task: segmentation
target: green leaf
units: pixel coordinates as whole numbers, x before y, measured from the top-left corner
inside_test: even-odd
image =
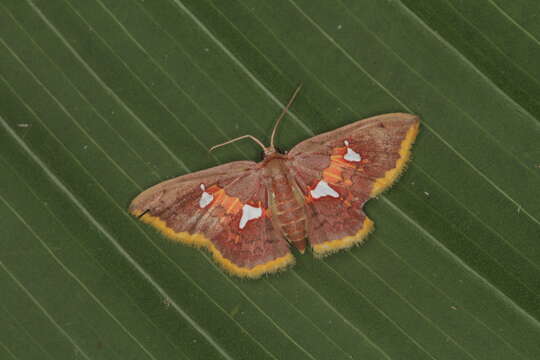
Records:
[[[246,0],[222,1],[198,0],[4,0],[0,2],[0,224],[3,236],[0,245],[0,359],[540,359],[540,30],[537,0],[431,0],[375,1]],[[402,111],[420,114],[423,125],[407,172],[391,190],[367,204],[366,211],[377,226],[366,245],[317,261],[309,254],[298,256],[295,268],[254,282],[225,276],[206,252],[172,243],[128,214],[126,208],[137,193],[159,181],[234,160],[260,158],[256,145],[243,141],[209,154],[207,147],[247,133],[267,141],[271,127],[285,100],[300,81],[305,85],[277,139],[284,150],[311,136],[375,114]]]

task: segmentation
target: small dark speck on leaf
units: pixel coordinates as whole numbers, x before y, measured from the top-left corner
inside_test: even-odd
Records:
[[[162,302],[165,306],[165,308],[169,308],[171,304],[171,300],[167,297],[168,298],[164,298]]]

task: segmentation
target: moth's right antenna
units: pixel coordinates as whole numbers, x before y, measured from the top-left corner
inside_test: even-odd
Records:
[[[290,98],[287,104],[282,111],[282,112],[276,121],[271,135],[270,148],[275,149],[274,142],[274,141],[278,126],[285,115],[294,101],[302,87],[302,83],[300,83]]]

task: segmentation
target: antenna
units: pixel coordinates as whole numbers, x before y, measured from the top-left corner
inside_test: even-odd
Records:
[[[230,140],[213,146],[208,151],[212,151],[220,147],[243,139],[248,138],[252,140],[260,146],[263,150],[266,155],[270,154],[275,152],[274,141],[278,126],[297,96],[299,92],[302,87],[302,83],[300,83],[290,98],[287,104],[283,109],[280,115],[277,119],[273,128],[271,136],[270,147],[265,147],[263,143],[260,140],[253,136],[248,134]]]
[[[290,98],[287,104],[283,109],[282,112],[276,121],[271,135],[270,148],[274,149],[274,141],[278,126],[285,115],[294,101],[302,87],[302,83],[300,83]]]
[[[212,151],[222,146],[247,138],[249,138],[255,142],[266,152],[266,148],[262,142],[260,140],[253,136],[248,134],[249,135],[244,135],[230,140],[223,143],[212,146],[209,150],[210,151]]]

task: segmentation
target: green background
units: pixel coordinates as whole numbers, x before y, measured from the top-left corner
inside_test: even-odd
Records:
[[[332,1],[288,0],[267,1],[251,0],[0,0],[0,359],[539,359],[540,349],[540,3],[535,0],[342,0]],[[248,132],[266,141],[282,105],[300,81],[305,85],[277,139],[284,150],[313,135],[376,114],[405,110],[422,116],[422,128],[407,172],[391,190],[366,205],[366,212],[377,226],[366,245],[317,261],[309,254],[297,257],[296,267],[258,281],[241,280],[222,274],[207,253],[167,241],[154,230],[130,217],[125,209],[136,194],[159,181],[234,160],[260,160],[260,148],[249,142],[237,143],[210,154],[209,146]]]

